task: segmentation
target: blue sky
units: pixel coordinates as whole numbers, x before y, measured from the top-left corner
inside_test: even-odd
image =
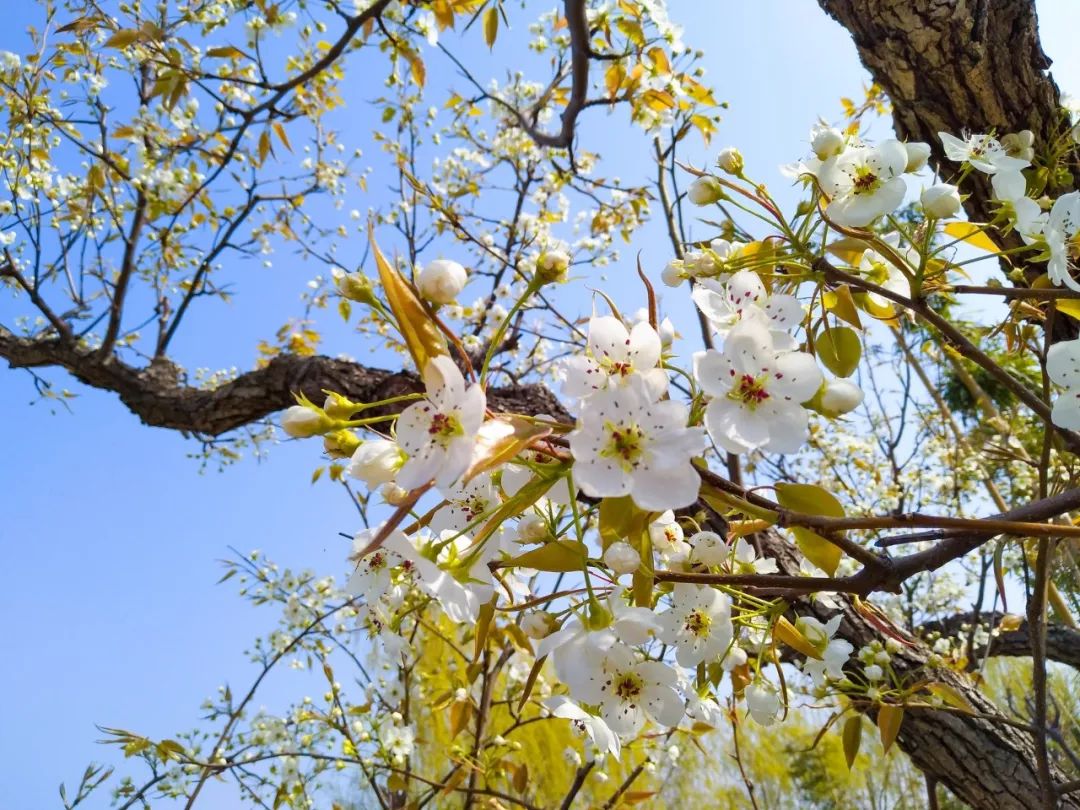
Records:
[[[73,785],[88,761],[118,762],[115,749],[98,746],[95,724],[125,728],[162,738],[195,724],[199,703],[222,683],[247,684],[253,673],[242,652],[251,639],[272,627],[273,615],[248,608],[229,585],[215,586],[229,547],[262,549],[283,565],[341,574],[346,547],[337,532],[355,530],[355,512],[335,487],[309,485],[310,471],[319,463],[317,443],[287,443],[273,448],[267,462],[248,460],[225,471],[203,473],[185,454],[197,449],[176,433],[143,427],[111,394],[95,392],[57,374],[54,380],[78,393],[71,414],[28,403],[34,395],[28,376],[6,371],[0,379],[0,505],[0,566],[11,578],[0,592],[0,612],[7,618],[6,666],[0,669],[0,692],[8,697],[0,746],[0,794],[13,809],[58,806],[57,784]],[[808,127],[819,116],[837,118],[840,96],[858,97],[866,79],[847,34],[808,0],[710,3],[673,1],[670,15],[685,26],[687,42],[704,50],[708,79],[730,106],[711,150],[695,145],[685,158],[702,166],[726,143],[740,147],[754,176],[781,190],[786,183],[774,166],[804,154]],[[186,367],[251,366],[256,342],[300,310],[298,297],[312,270],[280,258],[269,272],[252,265],[238,281],[239,297],[194,321],[176,348]],[[647,142],[615,116],[596,110],[582,116],[585,145],[602,151],[628,182],[646,167]],[[1066,37],[1080,26],[1080,10],[1065,0],[1039,3],[1044,41],[1060,85],[1080,90],[1080,57]],[[0,49],[23,51],[29,3],[9,3]],[[651,226],[635,246],[656,276],[670,250],[660,228]],[[308,687],[301,677],[286,673],[268,685],[267,701],[300,697]],[[370,129],[375,118],[357,90],[346,113],[361,132]],[[356,195],[345,204],[363,210],[386,199],[384,190],[373,186],[369,196]],[[327,352],[365,353],[340,335],[324,347]],[[211,794],[205,807],[234,807],[226,797]],[[429,76],[436,76],[440,57],[430,52]],[[10,311],[10,301],[0,301],[0,317]],[[92,807],[107,805],[103,794]]]

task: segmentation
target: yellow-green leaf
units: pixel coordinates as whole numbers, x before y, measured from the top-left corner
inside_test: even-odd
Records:
[[[903,706],[892,704],[881,704],[878,710],[877,723],[884,751],[888,751],[894,742],[902,724],[904,710]]]
[[[832,517],[844,517],[843,507],[833,495],[819,486],[807,484],[779,483],[775,485],[778,502],[787,509],[808,514],[822,515]],[[811,562],[831,576],[835,573],[843,552],[827,539],[808,529],[801,527],[792,527],[791,530],[795,537],[799,548]]]
[[[858,329],[862,328],[861,320],[849,286],[844,284],[834,290],[826,291],[823,295],[823,302],[826,308],[838,317],[848,322]]]
[[[495,605],[494,600],[486,603],[480,607],[476,624],[476,632],[474,648],[474,661],[479,661],[487,641],[494,617],[495,609]]]
[[[496,41],[499,23],[499,13],[497,5],[493,5],[485,11],[483,18],[483,27],[484,39],[490,50]]]
[[[369,225],[369,240],[388,305],[395,318],[397,327],[418,370],[422,372],[432,357],[449,354],[446,340],[431,318],[410,284],[385,258],[375,241],[373,228]]]
[[[974,710],[972,706],[960,692],[950,685],[942,682],[933,682],[925,686],[927,690],[938,697],[946,704],[962,711],[966,713],[973,714]]]
[[[979,226],[969,222],[955,221],[944,225],[944,232],[977,248],[995,254],[1000,252],[999,248]]]
[[[568,540],[556,540],[512,558],[509,562],[516,566],[551,572],[570,572],[583,570],[588,553],[585,545],[581,542]]]
[[[845,757],[849,770],[851,769],[859,750],[861,742],[863,723],[863,719],[861,714],[856,714],[847,719],[843,727],[842,734],[843,749]]]
[[[824,330],[815,338],[814,347],[818,357],[825,366],[836,375],[842,377],[847,377],[854,373],[858,366],[861,358],[862,347],[858,334],[852,329],[848,327],[833,327]]]
[[[773,638],[785,644],[803,655],[816,660],[822,660],[822,654],[789,620],[781,615],[773,626]]]
[[[144,38],[143,32],[133,29],[120,29],[114,33],[105,41],[104,46],[119,49],[123,49]]]
[[[617,498],[606,498],[602,500],[599,509],[599,529],[602,545],[604,552],[614,542],[628,538],[636,531],[642,530],[647,515],[635,506],[630,495]]]

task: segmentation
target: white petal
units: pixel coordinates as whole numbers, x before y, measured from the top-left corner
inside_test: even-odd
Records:
[[[635,503],[639,508],[652,511],[681,508],[693,504],[697,499],[700,487],[700,477],[689,461],[677,467],[664,469],[640,468],[632,475],[632,494]]]
[[[814,358],[806,352],[790,352],[776,357],[773,380],[768,387],[769,392],[785,398],[790,401],[801,403],[810,399],[819,388],[823,380],[823,375]]]

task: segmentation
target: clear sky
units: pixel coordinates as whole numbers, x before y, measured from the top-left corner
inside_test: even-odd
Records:
[[[7,628],[0,691],[6,698],[0,742],[0,806],[17,810],[58,806],[57,785],[63,780],[71,787],[90,760],[118,763],[117,750],[96,745],[96,725],[127,728],[160,739],[195,724],[200,702],[224,682],[245,686],[254,674],[242,652],[251,639],[271,628],[274,616],[246,607],[229,584],[216,586],[229,547],[262,549],[284,566],[341,574],[347,547],[336,532],[355,530],[355,512],[335,487],[309,485],[310,472],[319,463],[317,442],[277,445],[263,464],[248,460],[225,471],[203,473],[185,454],[197,449],[176,433],[144,427],[110,394],[93,391],[57,374],[52,379],[78,393],[71,414],[28,403],[35,396],[27,375],[2,370],[0,379],[0,568],[11,578],[0,591],[0,611]],[[753,2],[674,0],[670,15],[685,26],[687,43],[704,50],[708,79],[730,106],[711,150],[693,147],[685,157],[701,166],[725,143],[740,147],[754,176],[780,189],[786,184],[774,168],[805,153],[807,131],[816,117],[838,118],[840,96],[858,97],[868,79],[845,32],[823,14],[813,0],[760,0]],[[300,310],[298,297],[312,270],[280,259],[270,272],[252,265],[239,280],[236,301],[193,322],[176,348],[185,367],[251,367],[256,342]],[[1060,86],[1080,93],[1080,58],[1068,34],[1080,29],[1080,8],[1067,0],[1044,0],[1039,5],[1044,43]],[[609,119],[597,109],[581,118],[583,144],[606,154],[629,183],[645,170],[646,141],[623,124],[621,111]],[[22,52],[32,12],[28,0],[7,0],[0,49]],[[661,230],[651,226],[639,242],[647,266],[657,274],[670,254]],[[277,702],[300,697],[308,687],[301,676],[286,674],[267,685],[266,701]],[[359,131],[371,129],[375,119],[358,91],[346,113]],[[368,197],[357,196],[345,205],[363,210],[387,199],[383,190],[375,186]],[[330,353],[365,354],[339,335],[323,347]],[[205,807],[233,807],[228,798],[211,796]],[[440,55],[430,52],[429,76],[436,76]],[[0,300],[0,317],[11,311],[10,301]],[[107,806],[104,793],[91,807]]]

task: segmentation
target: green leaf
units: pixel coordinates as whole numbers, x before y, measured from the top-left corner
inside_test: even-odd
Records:
[[[636,527],[640,529],[647,515],[635,506],[630,495],[616,498],[606,498],[601,501],[599,509],[599,529],[603,551],[606,551],[611,544],[629,537]]]
[[[904,712],[903,706],[892,704],[881,704],[878,710],[877,723],[884,751],[888,752],[896,738],[902,723]]]
[[[496,5],[493,5],[485,11],[483,18],[483,27],[484,39],[490,50],[496,41],[499,23],[499,13]]]
[[[862,328],[861,320],[850,287],[845,284],[833,290],[824,292],[822,298],[825,308],[838,317],[846,321],[858,329]]]
[[[849,770],[852,768],[860,747],[862,734],[863,722],[862,714],[856,714],[847,719],[843,727],[842,734],[843,749],[845,757]]]
[[[422,373],[431,357],[449,354],[446,340],[435,324],[410,284],[386,259],[379,249],[374,237],[373,227],[369,226],[369,240],[388,305],[395,318],[399,330],[418,370]]]
[[[827,368],[839,377],[849,377],[857,368],[861,358],[862,348],[860,339],[856,331],[848,327],[833,327],[823,331],[815,338],[814,347],[818,357]]]
[[[517,566],[550,572],[570,572],[583,570],[588,554],[586,546],[582,542],[567,540],[555,540],[535,549],[529,551],[510,559],[510,563]]]
[[[845,513],[841,504],[831,493],[816,485],[806,484],[779,483],[775,485],[778,502],[787,509],[806,514],[821,515],[831,517],[843,517]],[[817,533],[802,527],[790,527],[798,546],[803,553],[811,562],[830,576],[834,575],[842,555],[842,550]]]

